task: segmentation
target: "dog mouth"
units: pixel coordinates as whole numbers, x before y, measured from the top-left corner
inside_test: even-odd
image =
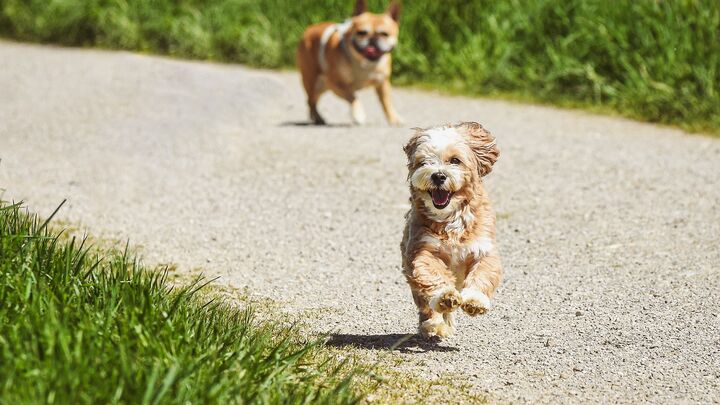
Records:
[[[435,190],[429,191],[434,207],[438,209],[443,209],[449,204],[452,194],[450,191],[439,189],[433,189]]]
[[[377,46],[373,44],[369,44],[363,48],[353,41],[354,46],[357,51],[365,58],[371,61],[376,61],[380,59],[385,53]]]

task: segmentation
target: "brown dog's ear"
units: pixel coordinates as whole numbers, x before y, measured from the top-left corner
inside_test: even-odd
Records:
[[[357,0],[355,6],[352,16],[354,17],[364,13],[367,11],[367,5],[366,0]]]
[[[388,7],[386,11],[387,14],[390,15],[393,20],[397,22],[399,21],[399,17],[401,9],[401,1],[399,0],[393,0]]]
[[[495,137],[480,124],[476,122],[464,122],[457,125],[456,128],[464,129],[466,140],[476,158],[478,167],[478,174],[482,177],[490,173],[494,164],[497,160],[500,152],[497,146]]]

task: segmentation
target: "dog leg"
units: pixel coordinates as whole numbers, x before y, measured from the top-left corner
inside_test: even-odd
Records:
[[[319,113],[317,109],[317,100],[311,100],[309,99],[308,101],[310,113],[310,119],[314,125],[325,125],[326,123],[324,119]]]
[[[325,125],[326,123],[322,116],[319,113],[317,109],[317,104],[319,99],[322,94],[326,90],[323,77],[319,76],[315,79],[314,83],[310,84],[312,90],[308,92],[308,102],[310,113],[310,118],[312,122],[316,125]]]
[[[311,122],[316,125],[324,125],[325,121],[319,113],[317,107],[318,100],[322,94],[326,89],[323,77],[315,71],[309,71],[309,67],[302,71],[302,64],[301,66],[301,70],[303,85],[307,95],[307,101],[309,109],[309,114]]]
[[[362,104],[359,99],[355,98],[351,103],[351,114],[354,125],[363,125],[366,121],[366,115]]]
[[[470,269],[466,277],[461,294],[463,300],[461,308],[469,315],[474,316],[483,314],[490,310],[491,306],[491,299],[502,277],[502,270],[499,256],[495,252],[483,257],[474,263]]]
[[[340,87],[335,86],[332,89],[335,93],[337,95],[345,100],[350,103],[351,109],[351,117],[354,125],[361,125],[365,123],[366,117],[363,107],[360,101],[356,96],[354,92],[345,89]]]
[[[420,250],[411,261],[406,262],[405,275],[413,293],[414,300],[418,308],[420,319],[420,333],[427,337],[435,336],[444,337],[450,336],[454,332],[453,320],[450,313],[462,305],[462,298],[454,286],[454,279],[446,264],[431,252],[426,250]]]
[[[452,313],[441,314],[441,313],[433,311],[426,300],[420,296],[418,292],[413,291],[413,298],[418,308],[419,320],[419,332],[423,337],[428,338],[436,337],[443,338],[452,336],[455,332],[454,321]]]
[[[391,101],[391,86],[390,81],[387,79],[380,84],[376,86],[376,91],[386,116],[389,123],[393,125],[401,125],[403,122],[395,110],[393,105]]]

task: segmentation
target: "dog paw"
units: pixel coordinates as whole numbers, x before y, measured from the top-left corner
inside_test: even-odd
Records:
[[[351,115],[353,125],[358,126],[364,125],[366,122],[366,116],[363,110],[361,109],[357,111],[354,110]]]
[[[326,121],[324,119],[319,113],[311,111],[310,115],[310,119],[313,125],[326,125]]]
[[[469,288],[463,289],[461,294],[462,298],[462,303],[461,307],[464,312],[471,316],[475,316],[484,314],[489,311],[492,305],[490,299],[483,293],[477,289]]]
[[[453,311],[462,304],[462,298],[455,288],[450,288],[442,291],[432,298],[430,302],[430,307],[435,311],[441,313],[448,313]]]
[[[401,126],[404,124],[404,120],[401,117],[396,115],[395,117],[388,119],[390,125],[395,126]]]
[[[419,330],[420,334],[425,338],[444,338],[451,337],[454,332],[454,327],[446,323],[442,317],[437,316],[420,323]]]
[[[366,115],[363,107],[359,100],[355,100],[352,104],[351,109],[351,115],[352,121],[354,125],[364,125],[366,122]]]

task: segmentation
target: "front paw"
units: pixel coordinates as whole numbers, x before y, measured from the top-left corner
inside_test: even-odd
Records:
[[[462,304],[462,298],[455,288],[449,288],[440,292],[431,299],[430,303],[430,307],[435,311],[441,313],[448,313],[453,311]]]
[[[366,122],[366,117],[363,112],[362,114],[353,114],[352,117],[352,124],[355,126],[361,126],[365,124]]]
[[[419,329],[420,335],[425,338],[446,338],[451,337],[454,333],[454,327],[446,323],[441,316],[438,318],[432,318],[425,321],[420,324]]]
[[[492,305],[488,296],[475,288],[466,288],[462,290],[462,303],[461,307],[464,312],[471,316],[475,316],[484,314],[489,311]]]

